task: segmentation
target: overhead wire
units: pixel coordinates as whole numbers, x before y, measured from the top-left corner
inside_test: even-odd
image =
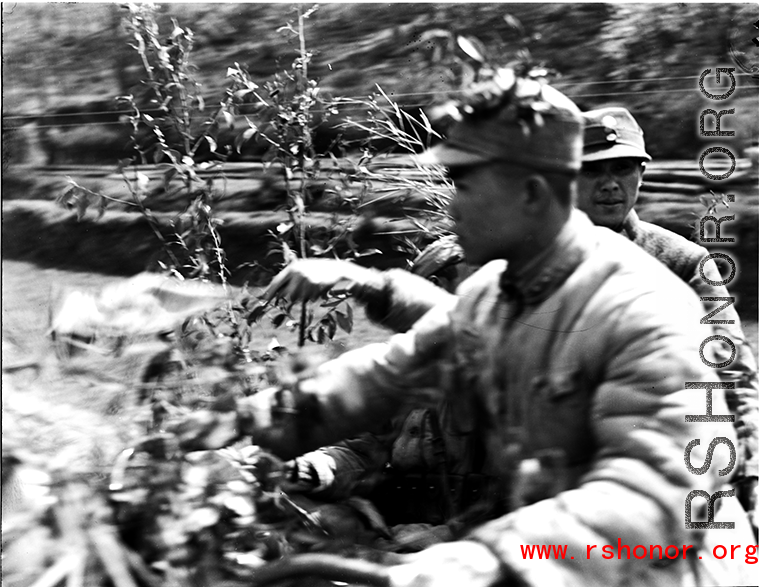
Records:
[[[7,115],[2,116],[3,122],[20,120],[41,121],[48,119],[59,119],[69,117],[96,116],[129,116],[135,113],[130,110],[109,110],[105,111],[88,111],[72,113],[54,113]],[[669,76],[671,77],[645,78],[581,82],[554,82],[553,86],[559,88],[584,87],[598,85],[619,84],[645,82],[661,82],[691,80],[698,80],[701,76]],[[692,92],[694,88],[671,88],[667,89],[574,94],[568,93],[570,98],[596,98],[629,96],[645,94],[678,93]],[[93,126],[125,125],[123,121],[110,121],[84,121],[79,123],[39,124],[36,127],[42,129]],[[441,91],[409,92],[398,92],[386,91],[387,95],[392,98],[420,96],[434,96],[443,95],[454,96],[464,90]],[[351,100],[366,100],[368,96],[340,97],[347,102],[340,105],[340,111],[362,110],[368,106],[362,104],[350,104]],[[431,105],[428,103],[402,104],[402,108],[421,108]],[[751,75],[746,73],[733,73],[739,77],[746,77]],[[312,109],[313,113],[325,113],[325,109]]]

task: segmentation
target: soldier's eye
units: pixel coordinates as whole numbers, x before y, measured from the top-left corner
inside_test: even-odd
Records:
[[[581,174],[586,177],[597,177],[603,173],[603,166],[595,164],[583,164],[581,168]]]
[[[611,169],[612,173],[619,176],[624,176],[629,175],[634,172],[637,166],[637,162],[627,161],[622,161],[614,164]]]

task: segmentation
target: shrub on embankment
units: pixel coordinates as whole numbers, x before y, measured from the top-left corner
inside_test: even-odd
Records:
[[[44,201],[12,200],[3,203],[2,253],[4,258],[31,261],[41,265],[123,275],[131,275],[150,268],[157,268],[157,261],[161,259],[162,244],[144,217],[138,214],[110,211],[99,219],[93,210],[79,221],[75,212],[66,210]],[[271,233],[289,218],[285,212],[264,211],[255,213],[227,212],[219,215],[223,222],[219,230],[233,281],[239,282],[252,276],[254,262],[269,267],[281,257],[270,254],[276,242]],[[354,234],[358,246],[363,249],[380,249],[384,253],[367,256],[361,261],[379,267],[403,266],[405,257],[396,249],[399,244],[396,236],[382,233],[414,229],[410,220],[375,218],[358,223]],[[308,216],[312,227],[329,230],[332,225],[330,213],[313,213]],[[154,213],[166,240],[172,239],[170,222],[176,215],[168,213]]]

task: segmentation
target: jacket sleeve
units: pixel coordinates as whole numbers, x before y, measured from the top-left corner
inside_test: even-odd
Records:
[[[367,316],[370,320],[395,332],[406,332],[423,316],[430,310],[440,303],[446,304],[455,299],[455,295],[436,285],[422,277],[401,269],[391,269],[383,273],[384,286],[378,293],[359,299],[364,303]]]
[[[298,393],[287,406],[280,407],[282,394],[279,390],[263,390],[244,400],[244,404],[238,404],[241,431],[252,436],[255,443],[286,459],[293,458],[307,452],[365,432],[378,433],[388,420],[415,407],[434,407],[440,400],[438,359],[442,356],[450,339],[450,311],[456,303],[456,297],[452,296],[444,303],[438,304],[406,333],[393,335],[388,343],[372,344],[346,353],[320,366],[313,375],[299,383]]]
[[[757,377],[757,366],[753,350],[749,344],[742,328],[741,321],[733,303],[710,318],[713,323],[714,334],[722,336],[732,341],[735,351],[734,359],[726,366],[718,370],[721,380],[728,382],[736,382],[736,389],[726,391],[730,412],[737,415],[735,425],[742,453],[739,471],[739,475],[745,477],[759,477],[759,394],[759,381]],[[712,285],[705,281],[697,270],[688,283],[702,300],[705,308],[704,316],[723,305],[724,301],[705,300],[702,298],[729,298],[730,294],[724,285]],[[709,259],[703,266],[704,276],[711,281],[720,283],[723,279],[714,261]],[[733,351],[727,343],[712,343],[713,348],[721,349],[717,361],[729,361]],[[720,321],[730,322],[726,324],[716,323]]]
[[[330,500],[346,498],[355,494],[362,494],[374,487],[380,479],[385,464],[390,462],[393,443],[397,432],[393,430],[383,434],[376,434],[366,433],[351,439],[321,448],[319,452],[326,454],[333,459],[334,464],[333,479],[325,488],[312,492],[315,496]],[[303,456],[308,459],[308,454]]]
[[[618,559],[602,560],[603,545],[641,545],[698,544],[697,538],[685,531],[684,506],[690,490],[704,490],[713,495],[729,477],[718,477],[718,470],[725,466],[727,449],[721,445],[715,452],[715,461],[703,475],[691,474],[684,462],[684,450],[692,439],[702,439],[692,452],[691,461],[696,467],[704,463],[705,450],[714,438],[723,437],[735,444],[734,430],[730,423],[685,422],[685,415],[706,413],[706,391],[686,388],[685,382],[714,380],[714,376],[698,358],[699,334],[695,297],[688,312],[677,306],[683,296],[672,296],[671,304],[661,296],[648,294],[635,298],[620,296],[601,305],[591,314],[611,317],[604,330],[587,336],[584,343],[593,350],[586,357],[595,357],[604,368],[599,374],[591,402],[591,428],[597,451],[590,470],[574,488],[515,511],[475,529],[469,538],[485,544],[503,561],[504,566],[523,578],[528,585],[566,585],[607,586],[628,584],[636,574],[648,572],[650,561]],[[522,555],[523,545],[568,545],[565,558],[531,559]],[[721,390],[713,390],[713,414],[727,414],[726,404]],[[693,500],[693,521],[703,520],[704,498]],[[682,562],[671,565],[676,577],[683,572]],[[588,545],[598,545],[589,555]],[[636,584],[648,584],[644,578]]]

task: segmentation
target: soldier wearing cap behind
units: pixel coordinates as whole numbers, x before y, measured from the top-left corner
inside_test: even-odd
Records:
[[[634,209],[646,164],[652,158],[646,153],[643,131],[627,109],[612,106],[584,113],[585,125],[582,167],[578,182],[577,207],[588,215],[594,224],[609,228],[626,237],[663,263],[694,290],[702,298],[725,298],[730,296],[725,286],[712,286],[700,276],[701,261],[709,254],[706,249],[664,228],[640,220]],[[339,281],[347,282],[359,300],[364,303],[370,318],[399,332],[405,331],[428,310],[445,300],[446,292],[401,270],[378,272],[343,261],[299,261],[277,276],[269,290],[269,296],[277,292],[297,300],[303,296],[318,297]],[[716,317],[729,323],[713,325],[715,333],[731,339],[737,348],[734,360],[718,371],[721,380],[735,383],[736,389],[727,391],[730,410],[736,417],[735,425],[739,439],[739,472],[734,481],[741,504],[751,513],[755,530],[759,522],[756,518],[759,466],[759,409],[757,397],[759,387],[754,356],[734,307],[730,305]],[[722,278],[714,260],[708,260],[702,268],[705,278],[719,282]],[[452,260],[459,261],[461,254],[450,241],[445,249]],[[731,355],[731,349],[723,342],[718,362],[726,361]],[[716,307],[714,302],[704,301],[705,310],[710,311]],[[332,468],[340,470],[339,458]],[[444,265],[442,257],[437,263]],[[710,343],[716,347],[719,341]]]
[[[731,297],[724,285],[711,285],[708,281],[720,283],[723,279],[714,260],[704,261],[709,253],[705,248],[657,225],[640,220],[634,208],[638,198],[646,163],[652,159],[646,151],[642,130],[628,110],[618,106],[589,111],[584,114],[585,122],[583,164],[578,183],[578,207],[586,213],[594,223],[621,233],[663,263],[694,290],[702,300],[707,312],[722,304],[704,299]],[[714,319],[728,322],[714,325],[714,333],[732,340],[736,352],[721,340],[712,342],[715,347],[719,345],[716,363],[728,363],[718,371],[721,380],[735,383],[736,389],[726,391],[730,412],[736,416],[735,425],[739,440],[739,472],[734,481],[741,503],[756,517],[757,481],[759,474],[759,407],[757,400],[759,389],[754,355],[741,326],[741,320],[731,304]]]
[[[275,389],[238,401],[237,431],[286,458],[378,426],[396,413],[444,397],[453,408],[452,425],[477,437],[484,449],[482,471],[499,481],[488,492],[501,506],[503,513],[453,542],[431,546],[390,569],[391,585],[492,585],[498,582],[531,585],[745,585],[747,564],[713,557],[703,548],[703,534],[685,530],[683,507],[689,494],[698,490],[714,496],[731,476],[720,477],[716,465],[696,476],[683,463],[683,450],[693,438],[737,440],[729,422],[686,422],[686,415],[703,413],[706,395],[684,389],[687,381],[712,381],[715,375],[699,358],[701,301],[683,281],[626,238],[595,225],[573,207],[577,176],[582,164],[582,115],[570,100],[546,84],[502,68],[473,88],[460,106],[461,119],[446,142],[426,154],[425,160],[447,166],[457,189],[450,209],[466,259],[482,267],[405,333],[393,336],[388,342],[350,351],[320,366],[290,394]],[[601,558],[600,545],[693,545],[686,559]],[[751,532],[744,512],[725,496],[718,517],[737,526],[719,535],[725,544],[750,544]],[[523,556],[522,545],[566,545],[568,557],[538,560]],[[712,391],[712,413],[725,414],[728,410],[722,389]],[[693,463],[705,462],[704,442],[693,448]],[[694,520],[705,519],[706,502],[694,507]]]

